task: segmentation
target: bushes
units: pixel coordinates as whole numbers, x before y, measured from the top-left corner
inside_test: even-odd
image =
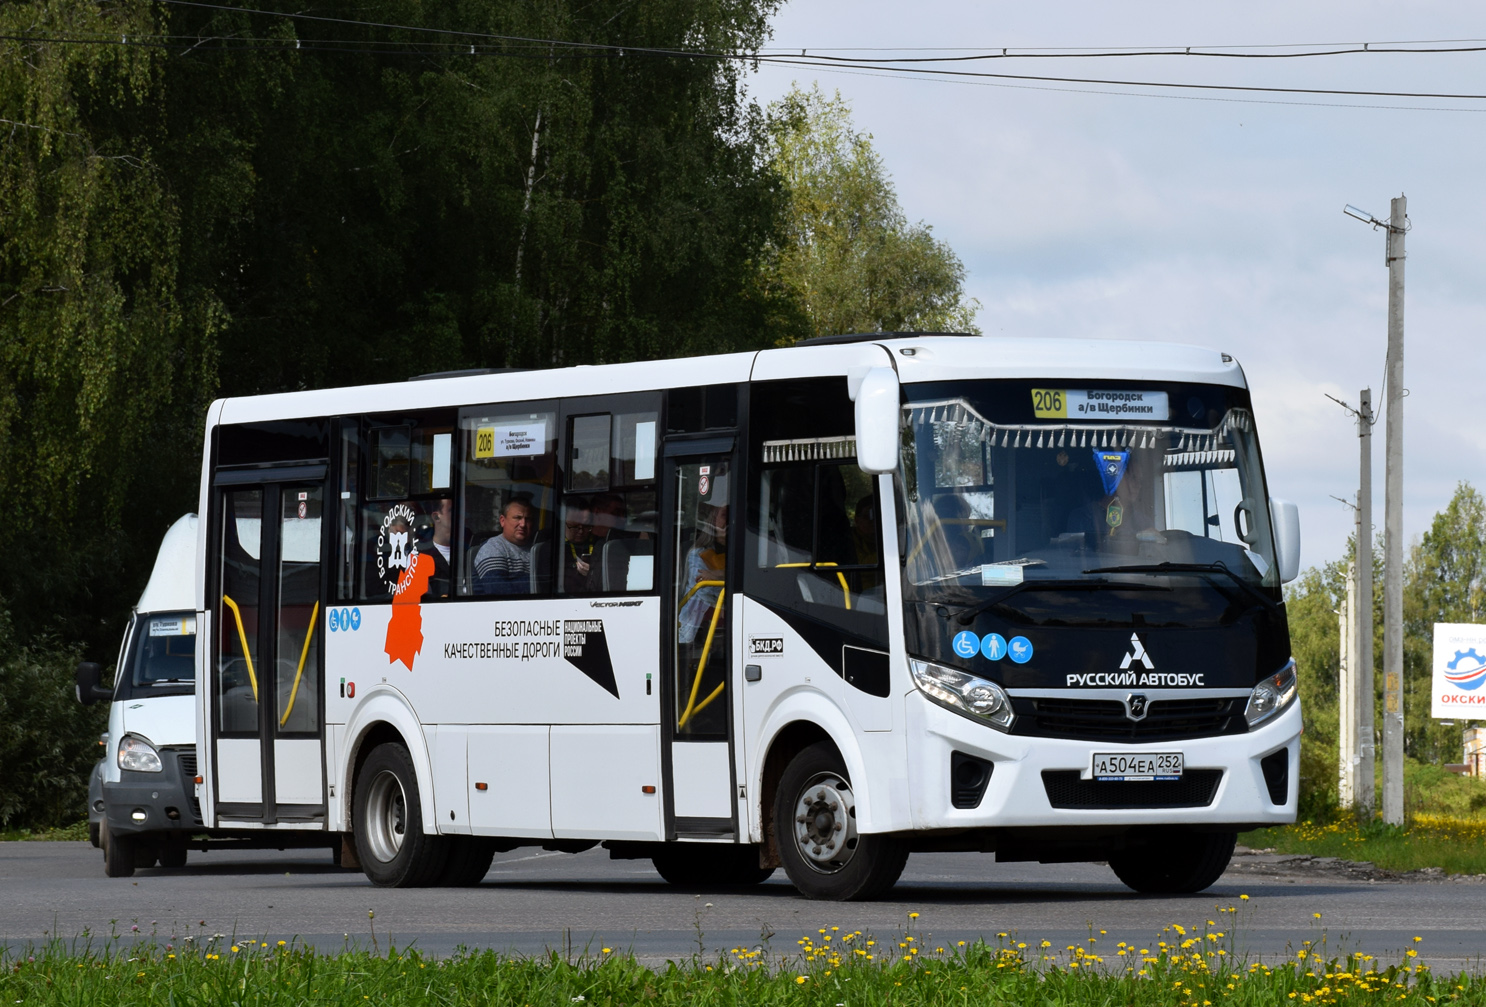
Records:
[[[7,614],[0,609],[0,767],[0,829],[56,827],[85,816],[88,777],[100,753],[96,738],[106,728],[107,703],[84,707],[75,700],[73,675],[79,656],[76,648],[44,640],[32,647],[17,646]]]

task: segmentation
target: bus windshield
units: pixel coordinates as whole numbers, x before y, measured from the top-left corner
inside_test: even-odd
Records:
[[[987,381],[906,386],[900,473],[903,496],[902,547],[907,601],[975,602],[1061,586],[1083,595],[1098,584],[1119,590],[1153,590],[1205,582],[1224,594],[1277,601],[1278,579],[1265,485],[1248,393],[1240,388],[1160,382],[1085,382]]]

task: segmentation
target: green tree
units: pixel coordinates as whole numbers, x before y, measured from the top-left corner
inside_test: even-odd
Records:
[[[827,98],[815,84],[809,92],[796,88],[768,108],[768,162],[783,180],[789,198],[785,224],[763,267],[770,288],[788,293],[805,316],[799,321],[803,333],[812,336],[868,331],[978,331],[973,322],[979,303],[963,294],[964,267],[949,245],[935,238],[929,224],[907,222],[883,162],[872,146],[872,137],[853,128],[849,105],[838,94]]]
[[[161,136],[162,57],[157,49],[36,40],[26,35],[118,38],[156,30],[151,6],[141,0],[102,4],[65,0],[33,0],[0,6],[0,340],[0,497],[10,504],[0,528],[0,595],[7,596],[27,639],[48,623],[75,638],[97,623],[100,595],[114,602],[122,571],[132,572],[169,521],[156,511],[157,491],[183,481],[160,472],[188,469],[199,439],[199,418],[215,384],[213,344],[219,314],[210,294],[183,296],[179,288],[178,209],[157,157]]]
[[[1338,611],[1344,603],[1346,570],[1353,547],[1350,542],[1348,558],[1307,570],[1287,592],[1286,604],[1292,651],[1298,667],[1300,700],[1306,728],[1301,740],[1301,802],[1303,815],[1322,814],[1337,802],[1339,738],[1339,675],[1340,667]]]

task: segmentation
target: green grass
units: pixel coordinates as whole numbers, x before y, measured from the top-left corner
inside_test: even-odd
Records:
[[[618,949],[594,948],[577,956],[510,957],[487,951],[463,952],[440,959],[409,950],[342,950],[326,955],[288,940],[239,941],[207,935],[130,943],[112,938],[94,949],[58,942],[0,959],[0,1002],[31,1005],[113,1005],[297,1007],[303,1003],[392,1007],[433,1005],[630,1007],[634,1005],[856,1007],[883,1005],[1044,1004],[1139,1007],[1302,1004],[1486,1005],[1486,977],[1436,977],[1412,949],[1396,963],[1382,963],[1364,954],[1330,959],[1309,940],[1280,964],[1238,961],[1233,930],[1243,909],[1234,906],[1193,927],[1170,924],[1145,947],[1101,943],[1102,931],[1091,930],[1087,941],[1063,948],[1002,933],[995,942],[939,947],[909,929],[888,938],[824,927],[804,937],[785,956],[766,947],[734,948],[719,959],[695,957],[653,968]]]
[[[89,840],[87,820],[83,820],[63,827],[36,830],[24,829],[0,831],[0,841],[85,841]]]
[[[1486,874],[1486,820],[1453,818],[1422,813],[1415,815],[1405,827],[1387,826],[1378,821],[1365,825],[1347,816],[1327,821],[1303,821],[1290,826],[1257,830],[1240,835],[1240,843],[1258,849],[1272,848],[1281,853],[1300,853],[1373,863],[1378,868],[1393,871],[1407,871],[1436,866],[1451,874]]]

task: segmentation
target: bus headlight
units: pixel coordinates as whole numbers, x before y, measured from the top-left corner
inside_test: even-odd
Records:
[[[1014,720],[1010,699],[1002,687],[995,683],[965,672],[923,661],[910,659],[910,669],[916,687],[930,698],[948,708],[1001,731],[1009,731]]]
[[[126,735],[121,740],[117,753],[117,764],[121,770],[156,773],[163,771],[163,766],[157,750],[148,742],[136,736]]]
[[[1245,715],[1250,729],[1278,714],[1294,702],[1298,694],[1296,663],[1292,658],[1280,671],[1256,685],[1246,706]]]

